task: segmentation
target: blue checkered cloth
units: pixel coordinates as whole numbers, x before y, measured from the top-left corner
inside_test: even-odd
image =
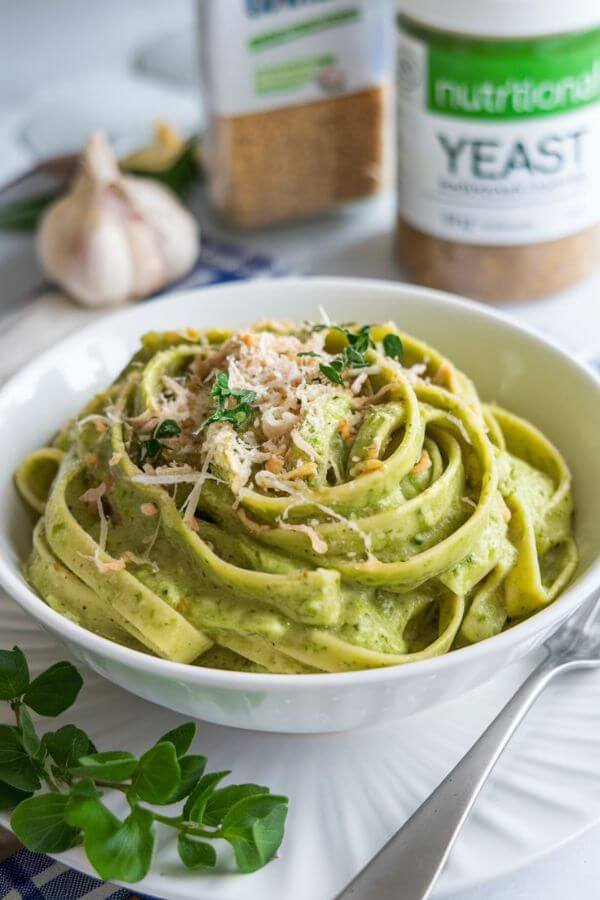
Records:
[[[190,273],[168,287],[168,291],[185,290],[221,283],[241,281],[247,279],[280,277],[290,272],[267,255],[203,235],[201,251],[196,264]]]
[[[153,900],[137,892],[107,884],[77,871],[73,870],[45,855],[21,850],[0,864],[0,900],[88,900],[146,900]],[[240,281],[251,278],[268,278],[286,275],[286,271],[266,255],[211,238],[203,238],[201,253],[193,270],[176,284],[170,286],[168,290],[183,290],[221,283]]]
[[[0,865],[0,897],[4,900],[87,900],[88,896],[92,900],[154,900],[147,896],[131,890],[111,885],[69,868],[45,855],[22,850],[12,856]]]

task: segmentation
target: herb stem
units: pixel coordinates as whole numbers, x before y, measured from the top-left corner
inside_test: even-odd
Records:
[[[153,810],[153,814],[156,820],[161,823],[179,830],[183,830],[183,820],[181,816],[175,817],[165,816],[161,814],[155,813]]]
[[[60,787],[50,774],[46,770],[46,772],[43,776],[43,780],[52,792],[62,793]]]
[[[196,836],[212,839],[220,837],[220,830],[210,831],[204,828],[196,823],[183,820],[182,816],[174,817],[164,816],[153,811],[154,819],[161,823],[180,831]]]
[[[17,727],[21,727],[21,716],[20,712],[21,706],[21,700],[16,700],[11,703],[12,709],[14,713]]]
[[[93,780],[96,786],[119,791],[123,793],[127,793],[131,786],[129,783],[123,784],[106,781],[101,780],[94,777]]]

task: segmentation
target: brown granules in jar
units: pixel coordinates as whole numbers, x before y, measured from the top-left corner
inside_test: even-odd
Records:
[[[575,234],[551,241],[520,245],[477,245],[446,240],[423,232],[400,218],[397,231],[398,255],[404,272],[409,279],[425,286],[446,290],[483,300],[496,301],[533,299],[563,290],[592,272],[598,260],[600,245],[600,227],[593,226]]]
[[[388,147],[386,117],[390,101],[390,89],[384,85],[303,105],[276,108],[269,111],[233,117],[215,117],[211,124],[209,157],[211,161],[211,196],[213,204],[228,223],[241,228],[250,228],[318,214],[347,202],[371,195],[380,190],[388,175]]]

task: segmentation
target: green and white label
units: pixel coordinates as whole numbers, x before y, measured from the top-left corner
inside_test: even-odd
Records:
[[[391,78],[393,47],[392,9],[386,0],[203,0],[201,15],[202,56],[205,79],[210,86],[210,97],[214,112],[221,116],[236,116],[312,102],[373,87]]]
[[[478,46],[470,52],[468,40],[459,47],[431,46],[422,39],[401,31],[399,42],[399,161],[400,203],[403,216],[415,227],[441,238],[467,243],[498,245],[525,244],[561,238],[595,224],[600,213],[600,40],[586,40],[567,53],[552,52],[550,43],[498,42],[487,55]]]

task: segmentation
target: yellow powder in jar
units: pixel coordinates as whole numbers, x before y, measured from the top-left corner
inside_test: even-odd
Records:
[[[213,167],[210,191],[213,204],[227,221],[237,227],[250,228],[314,215],[354,200],[374,194],[382,188],[388,175],[386,136],[386,118],[389,105],[389,88],[381,86],[354,93],[298,106],[285,107],[235,118],[216,118],[212,125],[210,156],[217,161]]]

